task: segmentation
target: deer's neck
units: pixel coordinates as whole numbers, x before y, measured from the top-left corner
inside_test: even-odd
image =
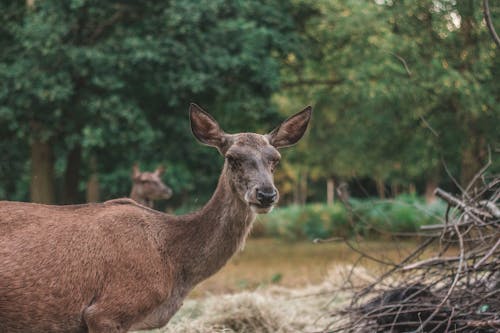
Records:
[[[130,196],[130,198],[141,204],[149,207],[150,206],[148,200],[142,195],[142,191],[140,190],[136,184],[134,184],[131,191]]]
[[[236,251],[242,247],[254,221],[255,215],[250,209],[247,203],[242,201],[235,193],[225,176],[225,166],[214,194],[207,204],[199,212],[179,217],[175,224],[177,230],[176,234],[178,245],[176,259],[183,266],[184,278],[195,284],[217,272],[231,257]],[[179,239],[185,244],[178,244]]]

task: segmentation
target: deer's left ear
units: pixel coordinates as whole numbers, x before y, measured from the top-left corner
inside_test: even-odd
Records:
[[[282,124],[267,135],[270,144],[277,148],[281,148],[293,145],[301,139],[304,134],[306,130],[311,117],[312,111],[312,107],[308,106],[303,110],[285,120]]]

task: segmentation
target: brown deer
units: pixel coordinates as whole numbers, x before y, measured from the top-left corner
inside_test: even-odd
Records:
[[[148,207],[153,208],[155,200],[168,199],[172,196],[172,189],[165,185],[161,178],[165,170],[165,168],[161,166],[157,168],[154,172],[141,172],[137,163],[133,168],[132,180],[133,184],[132,189],[130,194],[130,198],[143,205]]]
[[[311,116],[310,107],[289,118],[267,135],[250,133],[226,134],[212,117],[193,103],[190,108],[191,128],[196,138],[204,144],[216,147],[226,160],[214,194],[207,204],[199,211],[181,216],[168,215],[137,204],[132,199],[118,199],[100,203],[66,206],[56,206],[15,202],[0,202],[0,332],[122,332],[163,327],[182,304],[184,298],[196,284],[217,272],[243,244],[250,230],[256,214],[269,212],[278,200],[278,192],[273,183],[273,172],[281,158],[277,148],[293,145],[303,136]]]

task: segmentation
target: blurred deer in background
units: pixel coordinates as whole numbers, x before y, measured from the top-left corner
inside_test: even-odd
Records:
[[[304,135],[313,109],[308,107],[285,121],[273,131],[265,135],[250,133],[226,134],[212,116],[193,103],[190,109],[191,129],[196,138],[204,144],[217,148],[225,160],[215,193],[205,206],[196,212],[178,216],[165,214],[141,205],[128,198],[116,199],[101,203],[66,206],[57,206],[18,202],[0,202],[0,332],[19,333],[50,332],[81,333],[122,333],[132,330],[154,329],[164,326],[182,305],[184,299],[194,286],[220,270],[238,249],[242,247],[257,215],[270,212],[280,197],[273,181],[273,173],[280,159],[278,149],[293,145]]]
[[[168,199],[172,196],[172,190],[168,186],[164,184],[161,178],[164,173],[165,169],[163,166],[158,167],[154,172],[141,172],[138,165],[136,163],[133,167],[132,181],[133,183],[132,189],[130,194],[130,198],[147,207],[153,208],[155,200]]]

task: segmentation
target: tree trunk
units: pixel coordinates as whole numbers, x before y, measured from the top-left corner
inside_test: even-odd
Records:
[[[425,199],[428,204],[432,203],[436,201],[436,197],[434,194],[435,189],[437,188],[438,184],[437,178],[436,178],[431,177],[426,180],[425,195]]]
[[[305,170],[301,172],[300,185],[300,204],[303,205],[305,204],[307,200],[308,182],[308,172],[309,171]]]
[[[486,154],[484,147],[485,145],[481,139],[481,138],[476,137],[471,139],[471,141],[469,145],[465,147],[462,153],[461,166],[461,173],[460,182],[462,187],[465,188],[470,185],[472,189],[475,184],[470,184],[477,172],[479,172],[482,166],[482,161],[485,160]]]
[[[408,187],[408,190],[409,194],[414,195],[416,194],[416,185],[414,183],[410,183]]]
[[[327,181],[327,205],[332,205],[334,202],[334,195],[335,183],[333,178],[328,178]]]
[[[31,145],[31,175],[30,194],[32,202],[48,204],[53,204],[55,199],[53,169],[54,164],[52,148],[50,142],[43,142],[36,138]]]
[[[385,189],[385,184],[383,180],[384,179],[378,178],[376,180],[376,185],[377,191],[379,198],[384,199],[386,198]]]
[[[440,176],[440,169],[441,168],[437,167],[436,168],[429,170],[429,171],[426,176],[425,191],[425,199],[428,204],[435,202],[437,198],[434,194],[435,189],[438,187]]]
[[[299,203],[300,205],[300,173],[298,173],[298,175],[296,179],[294,179],[293,184],[293,203],[298,205]]]
[[[73,204],[79,202],[79,193],[78,188],[80,176],[81,160],[81,146],[77,145],[70,151],[67,157],[67,163],[65,172],[63,194],[63,202],[66,204]]]
[[[95,157],[96,156],[92,156],[90,160],[90,166],[91,174],[87,183],[87,189],[86,198],[87,202],[99,202],[100,200],[100,189],[98,177],[97,165],[97,161]]]
[[[392,197],[397,197],[400,193],[400,188],[399,184],[395,182],[391,182],[391,193]]]

